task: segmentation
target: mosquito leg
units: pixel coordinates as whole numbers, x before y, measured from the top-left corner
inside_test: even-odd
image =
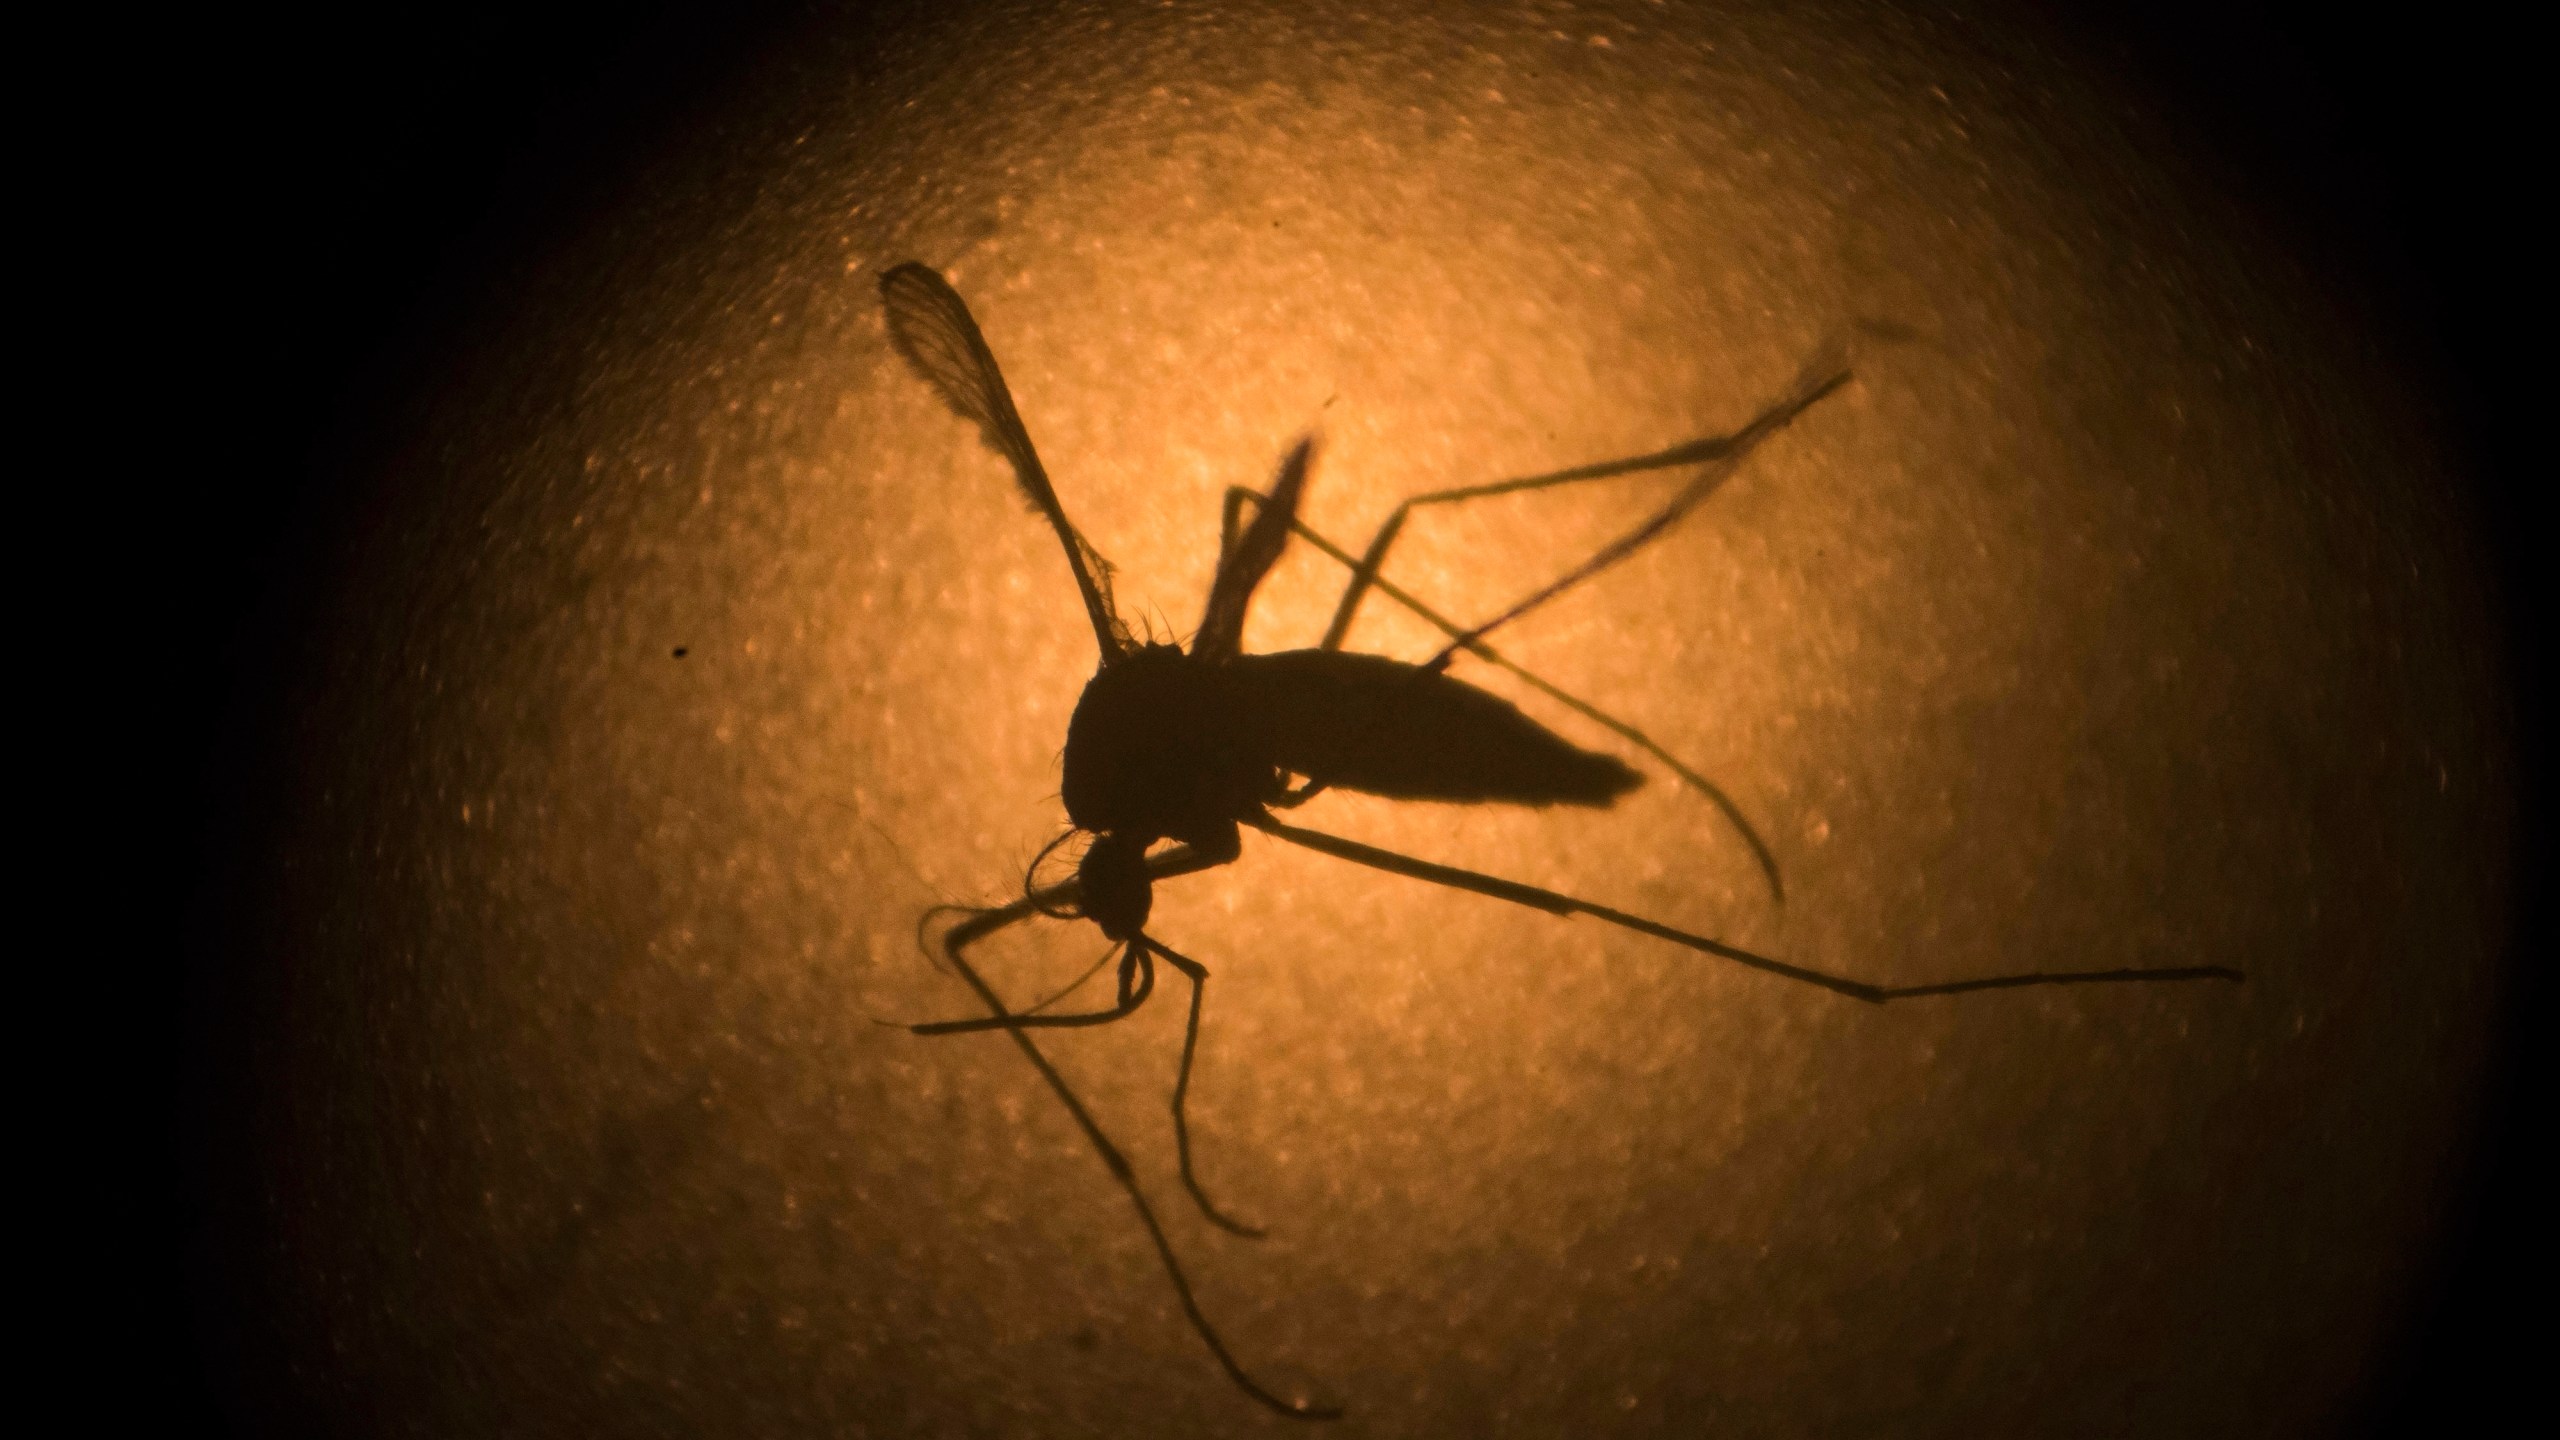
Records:
[[[983,908],[949,904],[929,907],[919,919],[916,939],[920,948],[940,969],[953,946],[964,947],[1031,918],[1080,919],[1082,894],[1080,882],[1072,878],[1053,885],[1030,889],[1020,898],[1004,906]],[[1145,868],[1151,882],[1182,876],[1227,863],[1234,857],[1214,857],[1181,845],[1148,857]],[[938,918],[953,915],[965,917],[944,935],[940,955],[926,943],[926,933]],[[1066,990],[1020,1012],[998,1011],[1000,1015],[1018,1018],[1034,1014],[1084,983],[1087,974]],[[977,1029],[1018,1028],[974,1019],[966,1022],[942,1022]],[[1066,1018],[1073,1024],[1103,1023],[1103,1019]],[[916,1026],[879,1021],[888,1027],[918,1030]],[[922,1033],[953,1033],[928,1027]]]
[[[1694,443],[1707,448],[1700,473],[1667,505],[1560,577],[1454,639],[1424,667],[1436,670],[1484,636],[1556,598],[1638,552],[1669,531],[1730,478],[1751,451],[1813,405],[1849,382],[1850,372],[1833,364],[1830,355],[1818,355],[1802,374],[1794,391],[1732,436]]]
[[[1248,499],[1259,502],[1267,498],[1260,493],[1243,486],[1230,486],[1223,499],[1217,571],[1223,571],[1236,542],[1239,531],[1242,508]],[[1259,514],[1260,506],[1258,502],[1255,508]]]
[[[1267,833],[1300,846],[1383,871],[1480,894],[1560,916],[1583,915],[1769,973],[1869,1003],[1884,1004],[1892,1000],[2010,988],[2105,983],[2185,981],[2211,979],[2240,983],[2245,977],[2238,971],[2221,965],[2022,973],[1907,986],[1881,986],[1801,967],[1603,905],[1502,878],[1387,851],[1346,839],[1264,818],[1254,823]]]
[[[1650,455],[1542,475],[1413,495],[1404,499],[1380,526],[1359,558],[1333,552],[1352,572],[1318,648],[1328,650],[1341,648],[1361,603],[1370,589],[1382,586],[1380,572],[1386,555],[1416,508],[1456,503],[1672,467],[1695,461],[1689,452],[1703,441],[1693,443]],[[1233,492],[1229,495],[1230,512],[1236,502]]]
[[[1442,670],[1462,649],[1495,664],[1651,754],[1710,800],[1743,838],[1778,904],[1784,904],[1783,882],[1773,852],[1727,793],[1638,731],[1499,656],[1484,643],[1484,636],[1622,561],[1666,533],[1720,487],[1752,449],[1851,378],[1835,352],[1825,350],[1805,366],[1792,392],[1736,433],[1704,438],[1652,454],[1490,484],[1428,493],[1403,500],[1357,559],[1293,519],[1292,530],[1353,571],[1319,648],[1338,649],[1366,592],[1374,587],[1452,637],[1423,667]],[[1379,572],[1385,556],[1415,508],[1549,488],[1692,464],[1704,467],[1671,502],[1555,580],[1481,624],[1464,630],[1386,581]],[[1288,793],[1275,803],[1293,809],[1325,788],[1317,782]],[[1250,491],[1229,490],[1225,503],[1230,518],[1244,499],[1261,500]]]
[[[1826,349],[1807,366],[1791,394],[1732,434],[1698,439],[1661,451],[1538,475],[1425,493],[1402,501],[1374,535],[1360,559],[1351,563],[1352,574],[1318,648],[1335,650],[1344,642],[1361,600],[1377,584],[1384,557],[1415,509],[1533,491],[1694,464],[1712,466],[1683,492],[1683,499],[1634,533],[1602,551],[1564,579],[1462,638],[1459,645],[1530,609],[1638,549],[1705,498],[1754,447],[1850,378],[1838,352]]]
[[[1262,1228],[1238,1222],[1220,1211],[1208,1198],[1196,1179],[1188,1133],[1185,1103],[1192,1072],[1208,971],[1203,965],[1171,950],[1149,936],[1141,939],[1186,976],[1191,984],[1191,1001],[1180,1065],[1172,1097],[1172,1111],[1181,1179],[1203,1215],[1219,1227],[1239,1236],[1260,1239],[1267,1233]]]
[[[1510,674],[1567,709],[1604,728],[1649,755],[1708,800],[1743,839],[1774,898],[1784,904],[1783,882],[1773,851],[1727,793],[1700,772],[1680,760],[1640,730],[1555,685],[1504,656],[1482,639],[1464,642],[1466,653]],[[1454,639],[1467,634],[1463,627],[1384,576],[1372,574],[1369,584],[1381,595]],[[1292,533],[1338,563],[1356,571],[1361,561],[1320,533],[1297,520]],[[1321,784],[1309,783],[1272,801],[1281,808],[1294,808],[1324,790]],[[1235,486],[1227,492],[1228,507],[1262,499],[1255,491]]]
[[[1201,1308],[1186,1273],[1130,1165],[1026,1029],[1016,1025],[999,1025],[1051,1089],[1131,1202],[1151,1240],[1188,1322],[1230,1379],[1247,1396],[1283,1417],[1306,1420],[1329,1420],[1341,1417],[1341,1408],[1285,1401],[1255,1381],[1234,1357]],[[945,958],[999,1023],[1016,1018],[965,957],[967,947],[1040,912],[1032,902],[1044,899],[1053,904],[1081,897],[1073,880],[1005,906],[978,912],[945,934],[942,945]],[[1148,859],[1150,875],[1158,879],[1208,868],[1214,863],[1183,846]]]
[[[1071,878],[1052,885],[1035,888],[1007,905],[985,908],[951,904],[929,907],[919,919],[917,940],[920,947],[925,945],[924,933],[940,916],[957,915],[966,917],[943,936],[943,947],[970,945],[1032,917],[1080,918],[1081,882]],[[1188,846],[1179,845],[1147,857],[1145,869],[1151,882],[1184,876],[1227,863],[1234,857],[1210,857]]]
[[[1118,1003],[1106,1009],[1057,1015],[1034,1013],[1033,1009],[979,1018],[912,1024],[906,1027],[911,1033],[925,1037],[1003,1029],[1014,1030],[1034,1028],[1082,1028],[1111,1023],[1134,1013],[1151,995],[1155,974],[1146,947],[1131,947],[1123,966],[1135,966],[1137,982],[1133,987],[1125,983]]]

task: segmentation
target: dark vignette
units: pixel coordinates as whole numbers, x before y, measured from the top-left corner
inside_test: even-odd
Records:
[[[189,274],[172,278],[161,375],[142,382],[160,434],[186,437],[117,497],[140,522],[149,654],[110,701],[164,721],[164,739],[129,781],[165,826],[142,862],[115,983],[139,1015],[125,1053],[141,1057],[97,1185],[99,1349],[129,1375],[103,1408],[144,1405],[195,1433],[295,1434],[294,1398],[249,1382],[236,1347],[260,1322],[255,1287],[196,1244],[239,1077],[205,1073],[200,1038],[221,1024],[213,979],[235,963],[243,919],[228,880],[258,845],[273,744],[333,556],[372,512],[359,482],[404,441],[449,358],[468,353],[550,255],[693,125],[731,101],[745,71],[816,14],[805,3],[431,6],[400,0],[316,32],[282,20],[171,37],[159,105],[137,121],[159,135],[159,212],[191,214]],[[2525,268],[2516,37],[2458,15],[2356,16],[2300,0],[2079,0],[2040,17],[2132,89],[2422,376],[2473,477],[2472,499],[2496,561],[2522,742],[2550,732],[2547,664],[2524,626],[2545,589],[2524,452],[2525,379],[2515,321]],[[2524,1337],[2506,1323],[2528,1286],[2522,1102],[2547,1067],[2530,1046],[2545,1010],[2550,908],[2534,888],[2549,855],[2545,758],[2526,748],[2507,1024],[2470,1174],[2432,1274],[2352,1433],[2391,1436],[2466,1429],[2524,1390]],[[898,24],[902,7],[872,7],[871,23]]]

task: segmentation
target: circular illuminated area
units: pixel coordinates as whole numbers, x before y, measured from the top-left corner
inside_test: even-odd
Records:
[[[1371,1434],[2279,1433],[2328,1421],[2352,1396],[2426,1255],[2495,998],[2509,762],[2473,559],[2399,379],[2091,78],[2047,50],[1883,12],[1707,17],[1644,4],[1385,16],[1352,7],[1092,5],[805,40],[589,234],[385,485],[392,507],[339,598],[335,661],[315,688],[257,990],[258,1152],[233,1249],[261,1276],[280,1381],[332,1422],[434,1433],[1225,1434],[1272,1426],[1196,1335],[1126,1192],[1011,1040],[901,1029],[986,1011],[918,937],[935,906],[1007,905],[1064,822],[1060,752],[1097,643],[1062,549],[1003,461],[892,349],[879,279],[910,259],[942,272],[981,325],[1070,520],[1114,567],[1118,613],[1139,639],[1189,640],[1218,563],[1222,503],[1315,436],[1301,518],[1353,554],[1406,496],[1641,455],[1737,431],[1829,363],[1854,376],[1763,440],[1659,540],[1498,632],[1500,653],[1614,728],[1473,657],[1451,671],[1645,779],[1605,808],[1419,804],[1328,791],[1289,822],[1554,891],[1797,966],[1888,988],[2025,972],[2226,965],[2246,981],[2028,988],[1868,1003],[1582,916],[1568,919],[1247,833],[1237,863],[1158,884],[1148,932],[1211,971],[1186,1109],[1200,1184],[1266,1239],[1223,1233],[1183,1193],[1169,1108],[1190,993],[1172,971],[1133,1018],[1039,1043],[1134,1168],[1208,1319],[1257,1381]],[[1383,566],[1401,592],[1464,624],[1495,616],[1680,496],[1696,465],[1417,510]],[[1107,947],[1091,922],[1037,918],[990,935],[967,958],[1018,1008],[1075,980]],[[1247,652],[1316,645],[1347,572],[1301,540],[1253,597]],[[1373,594],[1347,648],[1418,663],[1445,637]],[[1109,1004],[1108,972],[1060,1009]]]

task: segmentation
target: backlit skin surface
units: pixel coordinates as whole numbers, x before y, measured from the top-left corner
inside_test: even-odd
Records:
[[[802,50],[561,265],[579,282],[525,315],[389,487],[400,498],[345,587],[343,635],[306,718],[294,840],[274,865],[262,1177],[241,1221],[299,1390],[351,1430],[421,1433],[1230,1433],[1277,1426],[1229,1388],[1183,1325],[1122,1196],[1007,1043],[920,1039],[874,1024],[968,1013],[912,942],[927,905],[1005,899],[1059,821],[1057,751],[1094,656],[1063,561],[1000,467],[888,352],[873,282],[907,257],[945,268],[983,322],[1072,515],[1119,570],[1123,613],[1177,635],[1194,622],[1213,562],[1219,496],[1319,429],[1309,521],[1348,541],[1408,493],[1657,448],[1745,421],[1829,338],[1850,340],[1859,381],[1799,420],[1678,535],[1505,637],[1516,658],[1642,728],[1737,797],[1786,873],[1782,908],[1710,805],[1662,773],[1610,812],[1503,812],[1325,798],[1304,823],[1562,889],[1801,962],[1892,983],[2044,967],[2234,963],[2249,985],[1991,995],[1873,1009],[1626,937],[1249,841],[1237,867],[1162,887],[1152,929],[1216,971],[1190,1113],[1206,1182],[1274,1236],[1231,1241],[1183,1208],[1165,1118],[1180,1005],[1049,1047],[1141,1167],[1230,1342],[1271,1381],[1345,1403],[1359,1434],[2284,1433],[2333,1418],[2421,1257],[2491,1005],[2507,765],[2470,563],[2387,367],[2184,180],[2094,82],[2031,47],[1995,64],[1955,26],[1850,9],[1778,20],[1629,5],[1457,20],[1096,6]],[[1419,519],[1390,573],[1457,615],[1488,613],[1640,514],[1659,481]],[[1249,649],[1312,643],[1339,579],[1302,550],[1256,602]],[[1017,931],[985,963],[1028,997],[1077,973],[1101,941],[1063,924]],[[1431,637],[1378,606],[1354,645],[1418,659]],[[1607,737],[1524,698],[1581,744]]]

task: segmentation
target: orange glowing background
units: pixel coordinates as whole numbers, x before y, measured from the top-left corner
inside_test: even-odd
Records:
[[[447,1433],[1228,1434],[1264,1427],[1187,1331],[1122,1195],[1008,1043],[885,1028],[973,1010],[914,942],[927,906],[1004,901],[1059,825],[1058,753],[1093,647],[1056,545],[990,455],[889,351],[874,281],[910,257],[944,269],[978,314],[1072,517],[1118,569],[1123,614],[1177,635],[1198,618],[1225,486],[1261,483],[1297,435],[1322,436],[1306,519],[1351,545],[1408,493],[1653,450],[1745,422],[1826,342],[1850,343],[1858,380],[1796,422],[1672,538],[1505,634],[1506,653],[1645,731],[1736,797],[1784,869],[1781,906],[1715,808],[1663,771],[1609,812],[1432,808],[1329,794],[1301,818],[1372,843],[1554,887],[1799,962],[1891,984],[2045,968],[2231,963],[2249,984],[1993,994],[1872,1009],[1630,936],[1362,871],[1250,837],[1238,866],[1161,887],[1152,929],[1214,970],[1190,1115],[1205,1181],[1273,1238],[1228,1240],[1180,1203],[1164,1107],[1183,1022],[1178,986],[1132,1022],[1046,1045],[1140,1168],[1228,1341],[1274,1382],[1345,1402],[1357,1434],[2278,1433],[2327,1419],[2352,1391],[2420,1262],[2493,1009],[2510,773],[2473,559],[2397,381],[2287,267],[2058,52],[2021,74],[1918,19],[1707,15],[1636,3],[1477,14],[1099,4],[803,44],[553,264],[574,279],[518,317],[388,483],[400,498],[350,573],[271,898],[260,1180],[237,1225],[276,1303],[278,1352],[318,1411]],[[1389,571],[1447,612],[1487,615],[1641,515],[1676,476],[1423,516]],[[1341,576],[1301,547],[1258,598],[1248,648],[1312,644]],[[1017,998],[1044,993],[1101,949],[1090,927],[1039,925],[982,953]],[[1353,647],[1419,659],[1437,637],[1373,601]],[[1490,670],[1460,668],[1583,745],[1628,752]]]

